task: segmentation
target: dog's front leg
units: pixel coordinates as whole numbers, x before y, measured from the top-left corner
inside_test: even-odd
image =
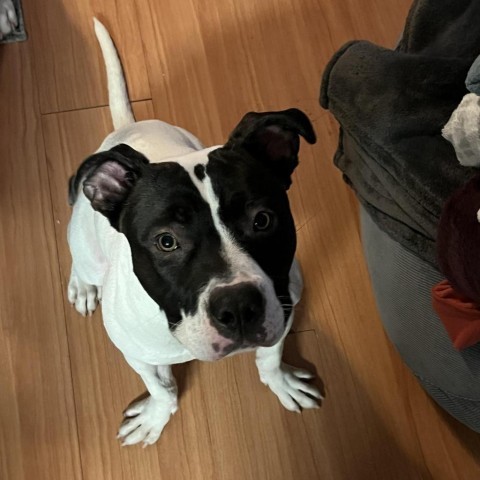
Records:
[[[156,442],[170,417],[177,409],[177,386],[171,370],[171,366],[154,366],[126,357],[127,361],[141,377],[146,386],[150,396],[129,406],[124,413],[125,419],[121,426],[117,438],[122,439],[122,446],[131,445],[142,442],[144,447]]]
[[[282,357],[285,337],[289,330],[293,319],[293,311],[288,322],[288,323],[285,336],[275,345],[271,347],[259,347],[256,351],[256,362],[259,373],[260,380],[272,390],[277,396],[284,407],[291,411],[300,412],[300,408],[318,408],[318,400],[324,399],[317,387],[306,382],[314,378],[313,374],[305,370],[293,367],[283,362]]]

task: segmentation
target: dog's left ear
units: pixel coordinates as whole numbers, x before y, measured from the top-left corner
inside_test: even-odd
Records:
[[[303,137],[308,143],[312,144],[316,142],[316,136],[311,123],[307,116],[301,111],[297,109],[289,109],[284,111],[270,112],[251,112],[246,114],[231,134],[224,148],[235,150],[245,150],[252,156],[263,163],[279,177],[287,190],[291,184],[291,175],[298,164],[299,136]]]
[[[81,183],[83,182],[83,192],[90,202],[93,208],[108,218],[112,226],[118,229],[118,219],[123,206],[136,182],[144,170],[145,166],[149,164],[148,159],[139,152],[124,144],[120,144],[107,151],[96,153],[86,159],[80,167],[75,177],[70,180],[70,198],[74,201]]]

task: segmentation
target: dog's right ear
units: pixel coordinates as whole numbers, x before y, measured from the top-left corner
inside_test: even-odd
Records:
[[[83,192],[90,201],[93,208],[108,218],[112,226],[118,228],[118,221],[121,210],[136,181],[141,175],[144,168],[149,162],[145,156],[125,144],[121,144],[107,151],[97,153],[86,159],[80,167],[75,177],[70,180],[70,201],[75,200],[76,193],[83,179]]]
[[[280,180],[287,190],[291,184],[291,176],[298,163],[298,155],[300,143],[299,137],[301,136],[309,143],[313,145],[316,141],[316,136],[311,123],[307,116],[300,110],[292,108],[287,110],[267,112],[253,112],[247,113],[233,131],[224,147],[225,149],[245,151],[269,168]]]

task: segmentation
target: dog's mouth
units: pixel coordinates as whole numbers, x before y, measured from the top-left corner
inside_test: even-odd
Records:
[[[221,355],[219,359],[232,356],[238,353],[242,353],[254,350],[259,347],[270,347],[276,344],[280,340],[281,336],[280,334],[277,338],[273,338],[269,341],[263,341],[258,343],[248,342],[236,342],[226,347],[222,350]]]
[[[221,348],[218,343],[212,343],[210,346],[210,351],[202,354],[191,352],[195,357],[197,359],[201,361],[217,361],[233,356],[237,354],[245,353],[254,350],[260,346],[269,346],[274,345],[256,345],[245,343],[234,343]]]
[[[281,338],[273,338],[268,341],[262,340],[264,341],[255,342],[240,340],[229,344],[221,348],[218,343],[213,343],[212,348],[216,354],[218,354],[220,359],[222,358],[234,355],[237,353],[253,350],[259,347],[270,347],[277,343]]]
[[[188,328],[186,324],[180,325],[173,334],[182,345],[197,359],[203,361],[216,361],[236,354],[253,350],[259,347],[270,347],[276,344],[280,340],[284,330],[280,327],[267,334],[262,327],[257,334],[248,334],[247,336],[239,334],[235,335],[234,338],[226,336],[221,333],[207,320],[204,326],[199,328],[192,325]]]

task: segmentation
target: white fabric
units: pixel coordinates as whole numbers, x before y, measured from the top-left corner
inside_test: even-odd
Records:
[[[480,165],[480,96],[473,93],[465,95],[458,107],[452,114],[451,117],[443,129],[442,134],[444,138],[451,142],[455,149],[457,157],[460,163],[465,166],[473,166],[475,167]]]

